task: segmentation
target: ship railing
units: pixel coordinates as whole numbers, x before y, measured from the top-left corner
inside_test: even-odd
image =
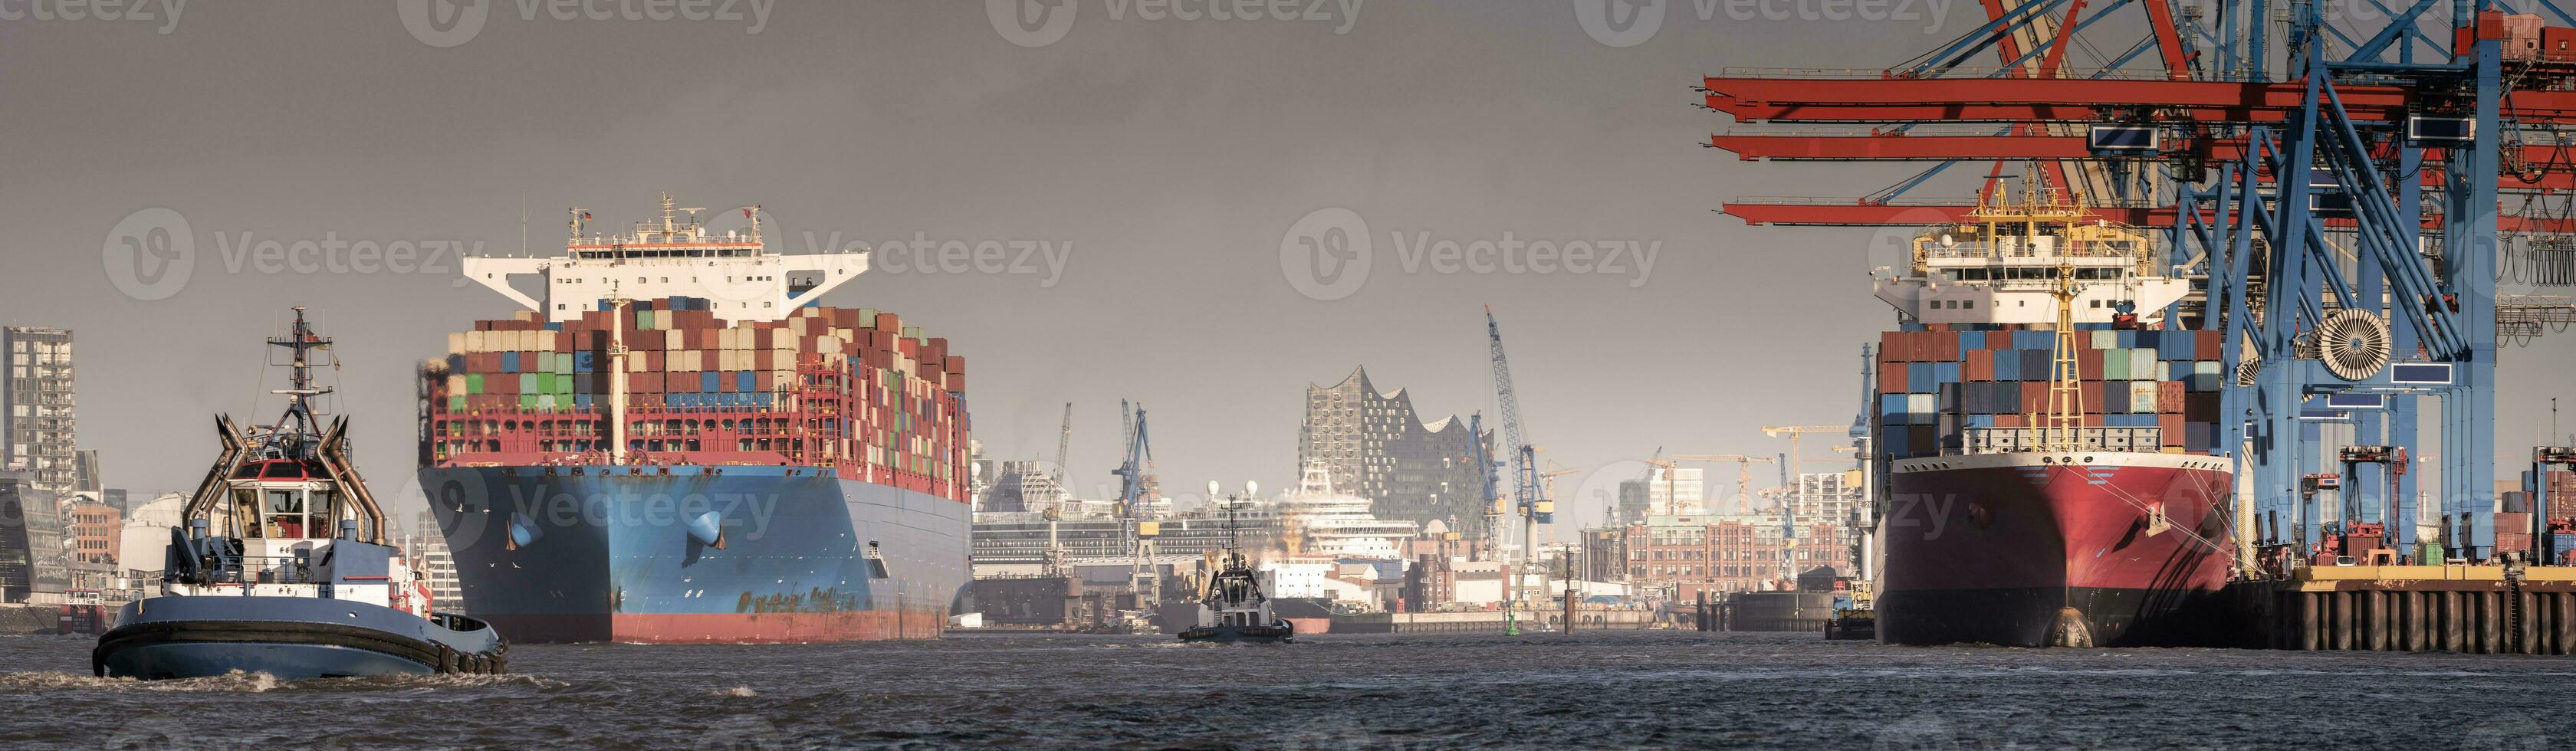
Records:
[[[2134,259],[2139,249],[2130,243],[2061,243],[2049,248],[2027,243],[1960,242],[1953,245],[1932,245],[1925,249],[1926,259],[1945,260],[1953,259],[2031,261],[2060,259]]]
[[[2160,427],[2088,427],[2066,428],[2036,427],[1995,427],[1991,428],[1967,428],[1962,431],[1962,444],[1955,450],[1944,450],[1947,455],[1972,455],[2070,450],[2115,452],[2160,451],[2163,445]]]
[[[302,584],[325,583],[326,577],[319,577],[319,567],[310,556],[243,556],[231,559],[227,565],[217,567],[212,573],[212,584]]]
[[[1721,68],[1717,78],[1807,79],[1836,80],[1910,79],[1923,77],[1883,68],[1778,67],[1729,66]],[[2079,70],[2070,67],[2059,74],[2064,78],[2081,78],[2089,80],[2171,80],[2176,76],[2161,68],[2114,68]],[[1940,78],[1991,78],[2021,72],[2018,66],[2006,68],[1988,68],[1976,66],[1961,66],[1944,70]],[[2242,80],[2233,74],[2212,74],[2199,80]]]

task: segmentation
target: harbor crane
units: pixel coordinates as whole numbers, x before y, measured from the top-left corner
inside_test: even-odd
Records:
[[[1061,424],[1058,449],[1055,459],[1056,483],[1061,490],[1069,492],[1072,486],[1069,477],[1069,447],[1072,434],[1073,402],[1066,402]]]
[[[1149,609],[1160,600],[1160,575],[1145,563],[1154,553],[1153,539],[1159,534],[1159,524],[1146,519],[1150,496],[1157,489],[1151,470],[1151,455],[1144,407],[1122,400],[1122,412],[1127,429],[1125,460],[1112,474],[1122,479],[1117,505],[1117,514],[1128,534],[1131,557],[1131,587],[1147,596],[1140,598],[1140,607]]]
[[[1535,557],[1535,544],[1530,535],[1536,525],[1552,522],[1553,503],[1541,496],[1539,472],[1535,459],[1536,448],[1524,439],[1524,429],[1498,324],[1491,311],[1490,306],[1486,306],[1492,369],[1498,413],[1503,424],[1505,450],[1511,452],[1514,484],[1514,510],[1521,516],[1522,526],[1521,534],[1522,562]],[[1518,568],[1506,557],[1504,569],[1506,578],[1505,595],[1506,635],[1517,635],[1517,628],[1512,616],[1513,592],[1520,585]]]

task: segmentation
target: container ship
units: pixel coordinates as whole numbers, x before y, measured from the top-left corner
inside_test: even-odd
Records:
[[[970,576],[969,430],[963,358],[890,312],[818,306],[820,296],[868,270],[866,253],[774,254],[762,243],[759,207],[742,208],[743,227],[718,232],[664,195],[660,215],[619,236],[588,233],[589,212],[575,209],[562,257],[468,257],[461,265],[466,276],[526,307],[514,319],[481,321],[448,337],[447,357],[423,366],[420,384],[419,481],[454,555],[466,611],[524,642],[785,643],[938,637],[955,594]]]
[[[1881,641],[1902,644],[1986,643],[2019,646],[2116,646],[2192,642],[2234,559],[2228,507],[2234,486],[2233,465],[2220,441],[2221,338],[2219,332],[2190,330],[2193,290],[2147,233],[2101,220],[2074,203],[2025,192],[2018,201],[1990,197],[1960,223],[1929,228],[1912,241],[1910,269],[1878,277],[1874,294],[1900,311],[1900,329],[1882,334],[1873,426],[1887,481],[1883,574],[1877,607]]]

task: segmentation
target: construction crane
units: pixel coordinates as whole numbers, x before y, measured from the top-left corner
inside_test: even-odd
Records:
[[[1069,479],[1069,447],[1072,434],[1073,402],[1066,402],[1060,429],[1059,444],[1056,456],[1056,482],[1060,490],[1069,492],[1072,486]]]
[[[1802,436],[1806,434],[1835,434],[1848,435],[1851,426],[1845,425],[1819,426],[1765,426],[1760,429],[1766,436],[1776,438],[1787,436],[1790,442],[1788,464],[1783,467],[1792,477],[1803,469],[1803,457],[1800,450]]]
[[[1556,496],[1554,488],[1554,478],[1582,471],[1580,468],[1565,467],[1552,469],[1542,473],[1540,477],[1544,483],[1546,495],[1551,498]],[[1547,464],[1552,467],[1557,467],[1556,463],[1551,460]]]
[[[1752,497],[1750,467],[1752,463],[1778,464],[1776,458],[1733,454],[1720,455],[1676,455],[1671,458],[1674,462],[1687,461],[1734,462],[1739,464],[1737,501],[1749,510],[1750,504],[1748,499]]]

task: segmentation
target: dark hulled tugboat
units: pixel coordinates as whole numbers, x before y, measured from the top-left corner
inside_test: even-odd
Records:
[[[345,417],[322,429],[311,401],[328,391],[313,384],[309,358],[330,344],[312,331],[299,307],[291,335],[268,342],[293,353],[287,409],[278,424],[241,429],[227,417],[216,418],[224,451],[186,507],[166,554],[163,593],[125,606],[116,627],[102,636],[92,655],[97,676],[172,679],[260,671],[283,679],[404,674],[505,673],[507,643],[486,623],[460,615],[432,612],[429,593],[395,548],[384,545],[383,514],[349,459]]]
[[[1181,640],[1187,642],[1236,642],[1285,643],[1293,640],[1294,628],[1288,621],[1275,615],[1270,600],[1263,591],[1256,573],[1236,546],[1233,523],[1235,512],[1243,502],[1239,497],[1227,502],[1228,539],[1219,568],[1200,592],[1197,623],[1179,634]],[[1211,497],[1216,494],[1215,482],[1210,482]]]

